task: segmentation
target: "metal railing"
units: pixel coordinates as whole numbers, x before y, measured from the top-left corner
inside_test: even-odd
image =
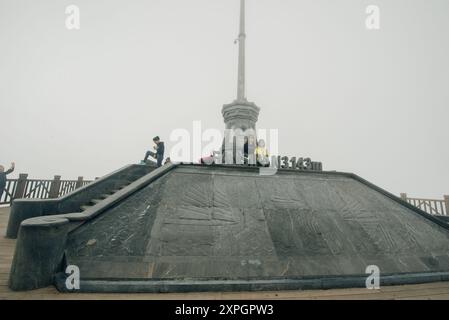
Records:
[[[61,176],[54,176],[53,180],[32,179],[28,179],[28,174],[20,174],[18,179],[7,179],[4,191],[0,196],[0,205],[5,205],[10,204],[15,199],[27,198],[40,199],[58,198],[93,181],[85,180],[80,176],[77,180],[61,180]]]
[[[401,193],[401,198],[416,207],[430,214],[434,215],[438,215],[449,216],[449,196],[447,195],[444,196],[444,199],[433,199],[413,198],[409,198],[406,193]]]

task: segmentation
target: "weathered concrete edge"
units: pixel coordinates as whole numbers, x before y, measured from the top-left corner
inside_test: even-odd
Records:
[[[139,179],[105,201],[81,213],[54,215],[36,217],[25,220],[21,222],[9,279],[9,288],[15,291],[31,290],[45,287],[52,284],[54,276],[59,270],[61,266],[67,238],[70,232],[82,225],[83,222],[92,219],[136,192],[170,171],[175,168],[178,164],[168,164],[154,171]]]
[[[435,217],[440,220],[444,222],[449,224],[449,216],[440,215],[436,215]]]
[[[142,189],[164,175],[178,166],[179,165],[174,163],[170,163],[155,170],[132,183],[123,189],[114,194],[103,201],[93,206],[81,213],[77,214],[78,213],[61,215],[62,217],[66,217],[69,221],[74,222],[87,221],[92,219],[96,217],[104,212],[108,209],[124,200],[136,192]]]
[[[59,214],[57,208],[61,202],[67,200],[76,195],[92,188],[93,188],[118,174],[129,169],[136,165],[132,164],[123,167],[96,180],[69,193],[61,197],[53,199],[14,199],[12,205],[10,215],[8,222],[6,237],[14,240],[17,237],[21,223],[27,219],[40,216],[49,215],[48,211],[54,211],[55,216]]]
[[[69,233],[69,221],[61,217],[49,216],[28,219],[22,222],[20,227],[19,234],[11,267],[8,284],[10,289],[16,291],[29,290],[46,287],[52,284],[54,280],[54,274],[59,271],[62,264],[67,237]]]
[[[367,275],[344,276],[291,279],[239,280],[207,280],[203,281],[195,280],[161,280],[157,281],[147,280],[126,281],[114,280],[80,280],[80,289],[75,291],[66,290],[66,275],[60,272],[55,278],[55,285],[59,292],[100,293],[178,293],[201,292],[228,292],[251,291],[277,291],[300,290],[320,290],[354,288],[366,288],[366,283]],[[427,283],[449,281],[449,272],[435,272],[433,273],[422,273],[402,274],[384,275],[380,277],[380,286],[386,286]]]

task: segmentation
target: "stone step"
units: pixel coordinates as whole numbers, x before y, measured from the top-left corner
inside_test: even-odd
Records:
[[[115,189],[111,190],[110,195],[114,194],[128,186],[130,183],[126,184],[120,186]]]
[[[105,199],[93,199],[90,201],[94,204],[97,204],[103,201]]]
[[[91,205],[84,205],[80,207],[82,211],[84,211],[92,207]]]

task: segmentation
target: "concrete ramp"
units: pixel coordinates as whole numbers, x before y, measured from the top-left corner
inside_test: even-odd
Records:
[[[375,264],[391,283],[410,282],[425,282],[436,275],[439,281],[446,279],[449,268],[449,232],[446,224],[416,209],[354,175],[341,173],[302,172],[286,170],[272,176],[259,176],[257,169],[196,166],[179,166],[104,213],[69,233],[66,250],[66,264],[79,266],[86,291],[175,291],[179,289],[167,289],[165,281],[214,284],[206,290],[223,289],[225,282],[231,283],[230,290],[268,288],[308,288],[302,281],[307,280],[312,287],[325,287],[322,279],[333,279],[328,287],[364,285],[366,267]],[[201,290],[201,286],[188,286],[180,291]],[[157,288],[147,289],[153,283],[158,283]],[[274,286],[263,286],[260,282],[274,284]],[[249,287],[241,285],[253,281]]]

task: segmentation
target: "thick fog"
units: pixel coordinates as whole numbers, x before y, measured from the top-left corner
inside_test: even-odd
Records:
[[[169,137],[175,128],[192,131],[193,121],[201,121],[202,129],[224,129],[221,107],[235,99],[237,84],[237,46],[234,42],[238,35],[239,0],[39,0],[0,0],[0,165],[16,161],[15,176],[23,171],[33,178],[51,178],[55,173],[71,180],[83,175],[87,180],[106,174],[127,164],[139,162],[152,144],[152,136],[159,135],[166,144],[167,152],[174,146]],[[247,98],[261,107],[258,128],[279,129],[279,153],[290,156],[308,156],[323,163],[325,170],[353,172],[393,193],[407,192],[410,196],[440,198],[449,191],[449,2],[445,0],[338,0],[247,0]],[[368,5],[376,5],[380,10],[380,30],[369,30],[366,25]],[[75,4],[80,10],[80,29],[68,30],[66,8]]]

